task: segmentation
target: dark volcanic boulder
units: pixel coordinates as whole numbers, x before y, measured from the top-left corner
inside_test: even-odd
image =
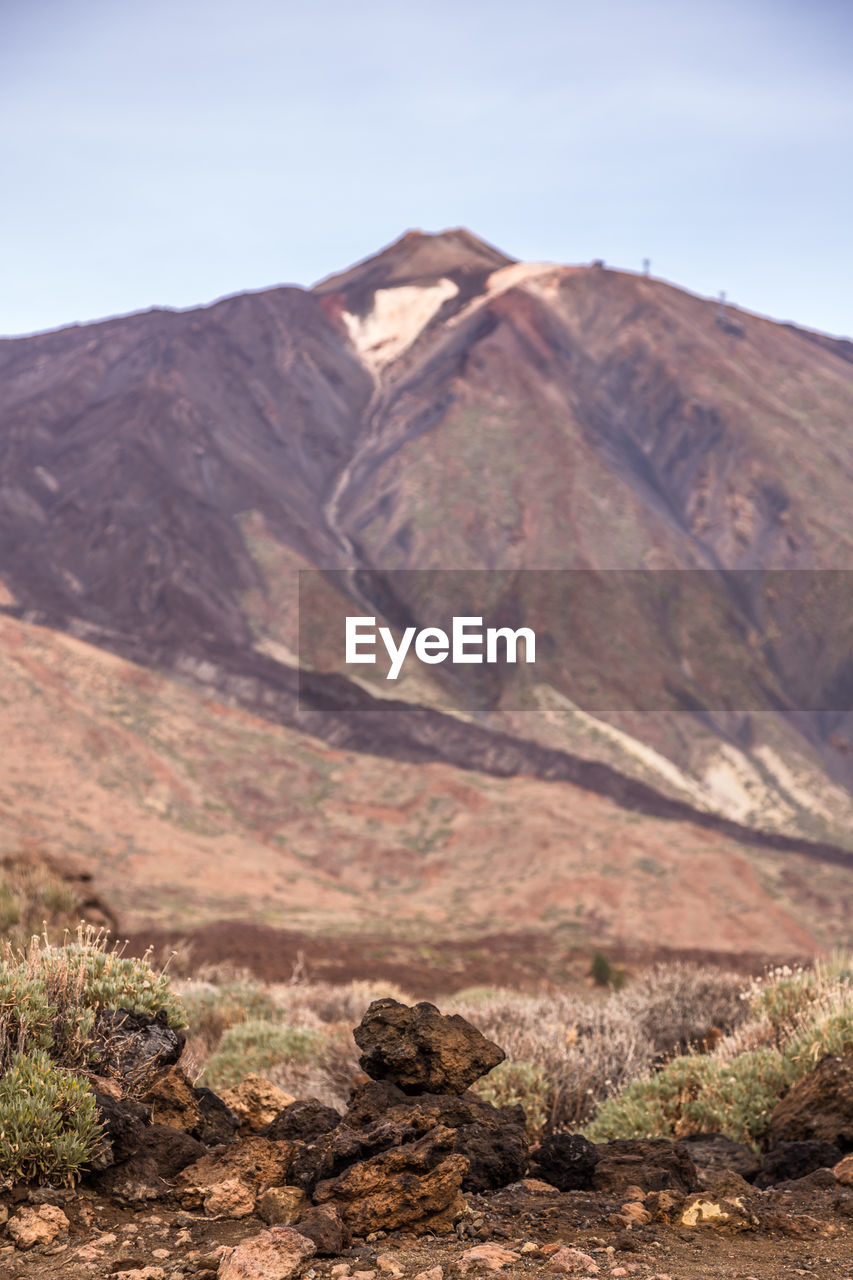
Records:
[[[323,1104],[314,1098],[295,1101],[280,1111],[276,1117],[260,1131],[262,1135],[274,1140],[285,1140],[311,1142],[336,1128],[341,1120],[340,1114],[334,1109]]]
[[[768,1131],[768,1144],[772,1147],[783,1141],[792,1142],[814,1141],[832,1143],[845,1152],[853,1150],[853,1057],[827,1056],[802,1080],[791,1088],[777,1105],[771,1116]]]
[[[411,1007],[389,998],[372,1002],[353,1035],[361,1052],[360,1065],[371,1078],[391,1082],[407,1093],[461,1094],[472,1084],[505,1059],[504,1052],[459,1015],[442,1015],[435,1006],[424,1001]]]
[[[748,1182],[752,1181],[761,1168],[761,1159],[751,1147],[718,1133],[695,1133],[679,1140],[687,1146],[690,1157],[696,1166],[703,1181],[710,1176],[716,1176],[725,1172],[733,1172]]]
[[[94,1035],[98,1043],[97,1060],[98,1069],[107,1074],[117,1074],[127,1080],[139,1080],[176,1064],[182,1054],[186,1039],[183,1031],[176,1031],[169,1026],[166,1011],[161,1009],[154,1017],[138,1012],[121,1009],[102,1009],[96,1015]]]
[[[344,1118],[344,1123],[352,1127],[369,1129],[376,1124],[394,1124],[423,1133],[439,1124],[454,1131],[456,1152],[466,1157],[470,1164],[463,1183],[464,1190],[477,1191],[493,1190],[509,1184],[524,1176],[530,1156],[523,1109],[519,1106],[499,1108],[469,1092],[458,1095],[419,1094],[413,1096],[386,1082],[370,1081],[356,1089]]]
[[[110,1094],[101,1092],[95,1089],[94,1093],[98,1117],[103,1129],[104,1137],[98,1153],[90,1164],[94,1170],[103,1170],[127,1160],[137,1152],[142,1144],[146,1126],[151,1120],[151,1109],[143,1104],[127,1099],[118,1099]]]
[[[197,1125],[193,1132],[194,1136],[208,1146],[227,1144],[235,1141],[236,1133],[240,1126],[240,1119],[217,1094],[208,1088],[199,1086],[194,1089],[199,1118]]]
[[[186,1167],[206,1154],[204,1145],[187,1134],[168,1125],[152,1124],[144,1129],[140,1144],[132,1156],[101,1174],[96,1180],[100,1192],[131,1203],[162,1198],[171,1193],[172,1179]]]
[[[338,1177],[319,1184],[314,1193],[315,1203],[335,1203],[345,1223],[354,1234],[365,1235],[372,1231],[409,1227],[426,1230],[449,1231],[456,1217],[465,1212],[460,1190],[468,1162],[454,1151],[455,1134],[450,1130],[438,1125],[418,1140],[387,1151],[355,1164]]]
[[[599,1160],[599,1149],[591,1142],[579,1134],[565,1133],[556,1133],[545,1138],[540,1145],[531,1168],[531,1176],[546,1182],[562,1191],[591,1189],[594,1172]]]
[[[765,1154],[759,1174],[755,1179],[755,1186],[762,1189],[784,1181],[800,1179],[820,1169],[832,1169],[842,1158],[842,1151],[832,1143],[817,1141],[779,1142]]]
[[[599,1159],[593,1177],[592,1186],[595,1191],[620,1193],[632,1185],[639,1186],[645,1191],[671,1190],[686,1193],[698,1190],[700,1186],[696,1168],[684,1143],[658,1139],[620,1139],[597,1146]]]
[[[411,1125],[381,1121],[364,1129],[355,1130],[346,1124],[342,1124],[311,1142],[297,1142],[293,1144],[294,1154],[289,1181],[310,1194],[318,1182],[335,1177],[352,1165],[394,1147],[399,1147],[418,1138],[422,1134]]]

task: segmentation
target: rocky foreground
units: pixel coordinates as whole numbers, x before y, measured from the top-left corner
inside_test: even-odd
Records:
[[[832,1280],[853,1279],[853,1058],[826,1058],[781,1101],[770,1122],[771,1144],[763,1156],[721,1135],[691,1134],[681,1141],[621,1140],[596,1145],[577,1134],[555,1134],[531,1149],[521,1107],[495,1108],[469,1088],[503,1059],[503,1051],[458,1016],[444,1017],[429,1003],[407,1006],[386,998],[372,1003],[355,1033],[365,1074],[343,1115],[316,1100],[294,1100],[261,1077],[250,1077],[221,1097],[191,1085],[181,1069],[182,1036],[155,1018],[117,1013],[114,1032],[125,1080],[132,1062],[145,1085],[129,1098],[107,1076],[92,1078],[107,1139],[82,1185],[74,1190],[20,1185],[7,1187],[0,1201],[0,1276],[161,1280],[181,1276],[322,1280],[444,1280],[490,1274],[689,1280],[700,1277],[761,1278],[813,1275]]]

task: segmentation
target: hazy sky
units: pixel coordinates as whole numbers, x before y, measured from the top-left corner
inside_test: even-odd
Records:
[[[0,333],[19,333],[158,305],[189,306],[242,290],[287,282],[308,284],[373,252],[409,228],[467,227],[517,257],[572,263],[601,257],[613,265],[637,270],[648,256],[654,273],[702,294],[725,290],[732,301],[751,310],[853,337],[853,73],[852,0],[478,0],[277,2],[268,0],[0,0]]]

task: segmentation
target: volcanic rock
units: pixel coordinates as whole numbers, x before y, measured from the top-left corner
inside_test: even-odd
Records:
[[[261,1188],[284,1185],[293,1160],[293,1145],[286,1142],[275,1142],[253,1135],[227,1148],[217,1149],[185,1168],[176,1178],[176,1191],[183,1207],[189,1209],[200,1207],[212,1189],[233,1178],[241,1179],[257,1193]]]
[[[540,1179],[563,1191],[590,1189],[594,1172],[599,1160],[599,1152],[595,1145],[579,1134],[558,1133],[547,1136],[540,1145],[531,1168],[531,1175]]]
[[[153,1080],[144,1093],[144,1099],[152,1107],[152,1121],[198,1136],[202,1119],[196,1092],[179,1066],[173,1066]]]
[[[739,1233],[743,1231],[752,1230],[758,1225],[758,1220],[738,1198],[709,1198],[706,1194],[690,1197],[683,1206],[680,1215],[681,1224],[689,1228],[707,1228],[726,1233]]]
[[[27,1250],[39,1245],[50,1245],[59,1235],[68,1231],[69,1221],[63,1211],[56,1206],[45,1204],[35,1208],[22,1206],[9,1220],[6,1227],[7,1234],[17,1247],[22,1250]]]
[[[269,1188],[258,1198],[257,1209],[259,1214],[268,1225],[293,1225],[307,1208],[307,1197],[300,1187],[282,1186]]]
[[[236,1131],[240,1124],[239,1117],[234,1114],[221,1098],[208,1088],[196,1087],[194,1091],[199,1113],[199,1124],[193,1134],[208,1146],[213,1146],[234,1141]]]
[[[455,1136],[452,1130],[438,1125],[419,1139],[355,1164],[338,1177],[319,1183],[313,1197],[318,1204],[335,1202],[347,1226],[356,1234],[365,1235],[374,1230],[389,1230],[403,1226],[447,1232],[463,1206],[459,1192],[467,1166],[467,1160],[454,1152]]]
[[[597,1275],[600,1269],[598,1265],[590,1255],[576,1248],[563,1245],[550,1255],[548,1265],[550,1270],[565,1274],[572,1274]]]
[[[687,1147],[690,1157],[697,1168],[700,1178],[704,1181],[711,1176],[715,1176],[726,1170],[734,1172],[747,1181],[753,1179],[761,1167],[761,1159],[749,1145],[738,1142],[721,1133],[695,1133],[680,1139]]]
[[[379,1154],[391,1148],[401,1146],[418,1138],[421,1133],[415,1126],[383,1120],[364,1130],[355,1130],[344,1124],[322,1135],[312,1143],[295,1143],[290,1181],[310,1193],[319,1182],[337,1176],[350,1166]]]
[[[766,1188],[781,1182],[800,1179],[820,1169],[832,1169],[841,1159],[842,1151],[831,1142],[809,1141],[779,1142],[764,1155],[760,1171],[754,1182],[756,1188]]]
[[[490,1271],[494,1272],[502,1269],[511,1263],[518,1261],[519,1253],[497,1244],[489,1243],[475,1246],[464,1251],[461,1255],[458,1266],[459,1274],[463,1276],[473,1269]]]
[[[171,1180],[186,1167],[205,1155],[205,1146],[191,1136],[169,1125],[153,1124],[143,1129],[137,1149],[125,1160],[108,1169],[96,1179],[100,1191],[122,1200],[136,1202],[158,1199],[171,1192]]]
[[[208,1187],[203,1202],[204,1211],[209,1215],[221,1218],[238,1219],[246,1217],[254,1212],[256,1201],[256,1191],[241,1177],[231,1177]]]
[[[103,1129],[103,1139],[90,1167],[95,1170],[104,1170],[133,1156],[141,1145],[145,1127],[150,1122],[151,1108],[129,1099],[118,1099],[111,1093],[94,1092],[99,1122]]]
[[[97,1059],[98,1069],[131,1080],[142,1080],[179,1062],[186,1041],[185,1033],[170,1028],[166,1011],[161,1010],[153,1017],[143,1013],[122,1009],[103,1009],[96,1014],[94,1037],[101,1042]]]
[[[318,1254],[322,1256],[335,1256],[350,1246],[351,1234],[336,1207],[330,1203],[309,1207],[298,1220],[298,1231],[313,1241]]]
[[[314,1254],[315,1248],[313,1242],[289,1227],[275,1226],[239,1243],[223,1260],[218,1271],[219,1280],[287,1280],[299,1271],[304,1260]]]
[[[257,1074],[248,1074],[236,1086],[223,1092],[222,1100],[231,1111],[239,1118],[242,1131],[256,1133],[266,1126],[285,1108],[295,1101],[293,1097],[267,1079]]]
[[[266,1126],[262,1131],[262,1135],[274,1140],[285,1140],[310,1142],[337,1127],[341,1120],[340,1114],[334,1109],[323,1104],[315,1098],[290,1102]]]
[[[369,1126],[379,1121],[413,1127],[418,1132],[425,1132],[437,1124],[454,1130],[456,1135],[455,1150],[469,1160],[469,1168],[463,1183],[464,1190],[479,1191],[495,1189],[516,1181],[524,1175],[528,1163],[529,1149],[523,1109],[519,1106],[498,1108],[469,1092],[458,1095],[439,1095],[428,1093],[411,1096],[389,1082],[369,1081],[355,1090],[343,1122],[351,1126]]]
[[[411,1007],[389,998],[373,1001],[353,1034],[357,1044],[362,1051],[359,1064],[372,1079],[390,1081],[407,1093],[442,1093],[459,1094],[505,1059],[504,1052],[459,1015],[442,1015],[434,1005],[423,1001]]]
[[[686,1193],[698,1190],[699,1182],[696,1168],[685,1145],[679,1142],[673,1143],[664,1139],[620,1139],[597,1146],[599,1159],[592,1180],[593,1190],[618,1193],[636,1185],[647,1191],[668,1189]]]
[[[840,1057],[831,1055],[822,1059],[812,1071],[783,1097],[772,1113],[768,1129],[768,1139],[771,1147],[783,1141],[793,1142],[814,1141],[830,1143],[838,1146],[844,1152],[853,1150],[853,1056]]]

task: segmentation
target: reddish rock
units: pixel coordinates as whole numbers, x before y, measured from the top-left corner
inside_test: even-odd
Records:
[[[572,1274],[581,1273],[595,1275],[601,1270],[598,1265],[590,1255],[578,1249],[565,1246],[559,1248],[551,1254],[549,1262],[549,1269],[564,1274]]]
[[[318,1255],[325,1256],[336,1256],[348,1248],[351,1241],[351,1234],[336,1207],[330,1204],[312,1206],[302,1214],[298,1221],[299,1232],[313,1241]]]
[[[192,1134],[196,1133],[201,1123],[201,1115],[195,1091],[180,1067],[174,1066],[151,1083],[144,1095],[144,1101],[148,1103],[152,1110],[152,1120],[157,1123]]]
[[[231,1177],[209,1187],[204,1197],[203,1206],[205,1211],[209,1216],[235,1219],[239,1219],[247,1216],[254,1212],[256,1201],[256,1190],[240,1177]]]
[[[298,1273],[305,1259],[312,1256],[315,1251],[313,1242],[289,1227],[275,1226],[243,1241],[227,1254],[220,1264],[218,1274],[219,1280],[286,1280]]]
[[[458,1095],[437,1095],[428,1093],[411,1096],[387,1082],[369,1081],[356,1090],[344,1118],[345,1123],[355,1128],[369,1129],[376,1123],[409,1126],[422,1133],[439,1124],[451,1129],[456,1133],[455,1152],[468,1158],[469,1166],[463,1185],[463,1190],[482,1191],[500,1188],[520,1179],[525,1173],[530,1155],[523,1108],[517,1106],[498,1108],[469,1092]]]
[[[293,1097],[264,1077],[256,1074],[248,1074],[238,1085],[221,1093],[221,1099],[230,1110],[240,1119],[241,1132],[257,1133],[270,1123],[284,1109],[296,1101]]]
[[[365,1235],[374,1230],[389,1230],[404,1226],[441,1231],[450,1229],[455,1216],[462,1208],[460,1189],[467,1167],[465,1158],[454,1153],[455,1136],[451,1130],[438,1126],[419,1139],[355,1164],[337,1178],[321,1182],[315,1190],[314,1198],[317,1203],[335,1202],[344,1221],[354,1234]]]
[[[25,1206],[19,1208],[5,1226],[8,1235],[19,1250],[28,1250],[36,1246],[49,1245],[69,1229],[69,1220],[61,1209],[52,1205],[44,1204],[36,1208]]]
[[[620,1139],[597,1146],[599,1158],[592,1181],[592,1188],[597,1191],[620,1193],[632,1186],[638,1186],[644,1191],[669,1189],[685,1193],[698,1190],[699,1184],[697,1172],[685,1145],[661,1139]]]
[[[294,1225],[307,1206],[307,1198],[302,1188],[290,1186],[270,1187],[259,1197],[257,1204],[258,1213],[268,1225]]]
[[[201,1207],[210,1192],[227,1180],[235,1178],[245,1183],[256,1193],[261,1189],[286,1184],[293,1157],[293,1145],[285,1142],[275,1142],[255,1136],[203,1157],[183,1170],[176,1179],[175,1191],[183,1207],[189,1209]]]
[[[519,1256],[518,1252],[494,1243],[487,1243],[465,1250],[462,1254],[458,1265],[460,1274],[464,1275],[473,1270],[496,1272],[518,1260]]]

